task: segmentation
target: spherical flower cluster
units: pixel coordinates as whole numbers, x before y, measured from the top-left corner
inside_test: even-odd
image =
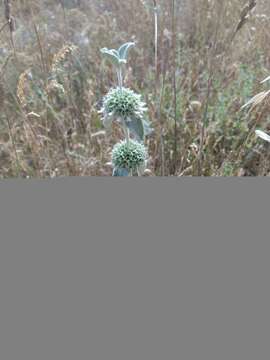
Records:
[[[146,107],[145,103],[141,99],[141,95],[137,94],[132,90],[127,88],[121,88],[117,87],[110,90],[108,94],[104,98],[102,111],[104,123],[108,119],[120,119],[127,120],[134,118],[139,118],[143,119],[144,115],[146,111]]]
[[[147,151],[144,145],[134,140],[130,139],[128,143],[125,141],[120,142],[115,145],[112,152],[112,162],[114,167],[121,168],[129,170],[135,170],[144,165],[147,157]]]

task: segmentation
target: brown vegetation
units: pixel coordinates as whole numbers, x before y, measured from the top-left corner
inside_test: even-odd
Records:
[[[115,126],[111,134],[105,133],[99,115],[102,97],[116,81],[112,67],[102,60],[100,47],[116,48],[126,41],[136,41],[136,48],[132,51],[125,76],[125,84],[143,95],[149,110],[148,114],[154,131],[147,139],[150,157],[146,175],[241,176],[270,175],[269,145],[256,137],[255,129],[270,130],[268,100],[252,107],[251,111],[242,108],[255,94],[264,93],[270,88],[267,82],[260,84],[269,74],[270,44],[270,1],[240,0],[221,1],[217,0],[92,0],[2,0],[0,22],[0,174],[1,178],[19,177],[38,177],[111,175],[112,171],[110,163],[112,146],[119,137],[119,129]]]

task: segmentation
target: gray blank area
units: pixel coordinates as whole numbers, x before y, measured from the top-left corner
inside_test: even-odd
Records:
[[[66,179],[51,181],[11,181],[0,183],[0,359],[9,360],[184,360],[268,360],[270,352],[270,306],[269,287],[270,277],[269,202],[269,180],[163,179]]]

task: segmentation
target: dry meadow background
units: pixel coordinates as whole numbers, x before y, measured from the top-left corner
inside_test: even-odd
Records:
[[[142,94],[149,110],[148,115],[154,132],[146,139],[150,157],[146,176],[172,176],[254,176],[270,174],[270,152],[269,145],[256,137],[254,129],[270,130],[268,98],[250,109],[241,107],[255,95],[270,88],[269,82],[261,83],[270,73],[270,0],[249,1],[245,0],[78,0],[0,0],[0,177],[46,178],[60,176],[82,176],[111,175],[110,155],[112,147],[119,138],[119,129],[115,126],[111,134],[105,133],[99,114],[102,97],[116,81],[113,68],[101,58],[100,47],[115,48],[127,41],[136,41],[136,47],[131,51],[125,78],[125,85]],[[155,36],[155,19],[157,27],[157,40]],[[154,12],[155,2],[159,11]]]

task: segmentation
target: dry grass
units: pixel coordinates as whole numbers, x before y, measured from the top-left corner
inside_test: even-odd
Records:
[[[143,95],[149,109],[149,115],[154,131],[147,141],[150,157],[146,175],[207,176],[247,176],[270,175],[269,147],[256,137],[255,130],[259,128],[267,132],[270,128],[269,120],[268,81],[260,84],[269,74],[270,45],[270,5],[268,1],[251,1],[234,0],[223,2],[216,0],[162,0],[156,1],[127,0],[94,1],[80,0],[31,0],[5,0],[0,3],[3,10],[0,17],[0,172],[1,178],[20,177],[38,177],[111,175],[110,154],[113,145],[120,135],[116,126],[111,134],[106,134],[101,124],[99,112],[102,97],[115,82],[114,73],[109,65],[103,62],[99,51],[101,47],[115,48],[123,42],[136,40],[137,46],[132,52],[125,77],[125,84]],[[250,100],[251,109],[241,109]]]

